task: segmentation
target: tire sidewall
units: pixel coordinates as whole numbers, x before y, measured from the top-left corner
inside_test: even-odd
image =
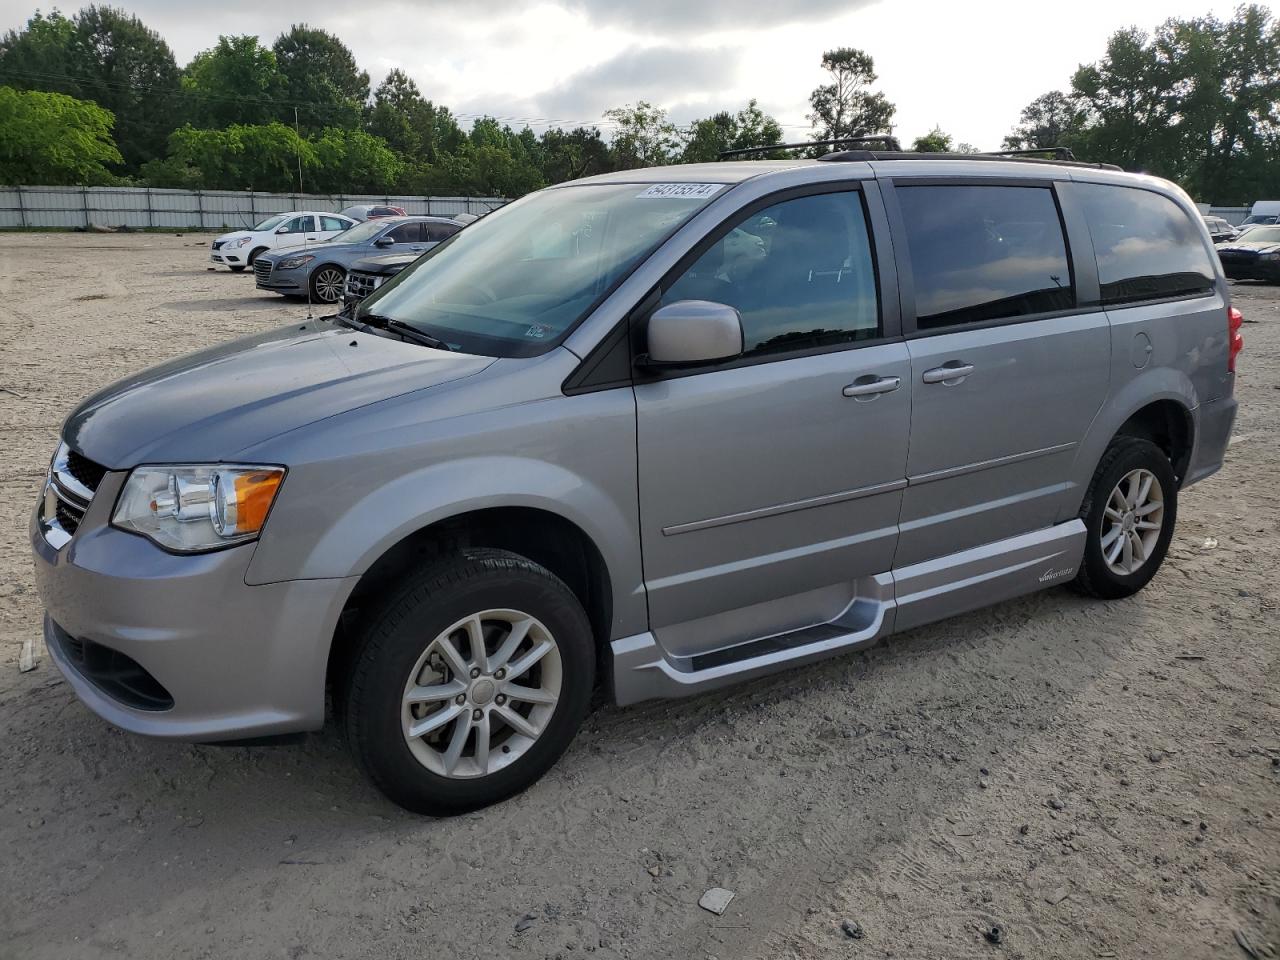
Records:
[[[353,688],[347,707],[349,732],[355,732],[352,745],[373,781],[396,802],[411,810],[439,815],[463,812],[501,800],[527,787],[549,769],[566,749],[586,713],[594,683],[595,658],[589,623],[574,595],[554,576],[529,563],[519,568],[470,576],[442,588],[439,579],[392,602],[370,632],[382,637],[376,648],[363,651],[356,667],[361,683]],[[429,643],[449,626],[483,609],[509,608],[533,615],[547,628],[559,648],[563,669],[560,698],[544,731],[522,756],[497,772],[480,778],[458,779],[444,777],[430,771],[416,759],[405,740],[401,725],[402,695],[411,670]]]
[[[1175,529],[1177,512],[1177,482],[1170,463],[1162,450],[1150,441],[1127,437],[1117,454],[1095,478],[1088,511],[1084,519],[1087,530],[1084,560],[1090,580],[1098,593],[1106,597],[1117,598],[1131,595],[1144,587],[1157,573],[1165,557]],[[1151,555],[1137,571],[1127,575],[1117,574],[1107,565],[1101,543],[1105,522],[1105,511],[1110,495],[1122,478],[1135,469],[1145,469],[1153,473],[1161,486],[1164,499],[1162,527]]]

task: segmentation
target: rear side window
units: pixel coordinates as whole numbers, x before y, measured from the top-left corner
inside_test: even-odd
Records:
[[[1072,278],[1060,213],[1052,190],[1047,187],[956,185],[897,186],[896,192],[905,224],[915,289],[917,327],[925,330],[1039,314],[1073,308],[1075,301]]]
[[[322,230],[327,232],[332,231],[341,231],[345,230],[351,225],[348,221],[335,217],[321,216]]]
[[[416,221],[411,222],[399,225],[392,229],[387,235],[397,243],[415,243],[421,241],[422,226],[420,222]]]
[[[712,245],[667,288],[661,303],[697,299],[729,304],[738,310],[743,322],[745,356],[759,356],[854,342],[879,335],[879,311],[869,232],[859,192],[841,192],[786,200],[748,216]]]
[[[438,242],[448,238],[461,229],[460,225],[440,223],[436,222],[427,222],[424,226],[427,241]]]
[[[1088,221],[1097,260],[1102,304],[1123,304],[1153,299],[1209,293],[1215,282],[1214,270],[1198,229],[1186,212],[1170,199],[1152,191],[1112,185],[1081,183],[1076,186]]]

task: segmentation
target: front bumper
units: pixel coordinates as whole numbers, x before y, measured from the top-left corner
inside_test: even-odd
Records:
[[[37,511],[30,524],[36,585],[46,611],[45,637],[51,657],[78,696],[103,719],[134,733],[190,741],[231,740],[319,729],[323,724],[327,657],[339,614],[357,578],[291,581],[249,587],[244,577],[255,548],[254,543],[201,555],[171,555],[141,537],[108,526],[109,514],[125,474],[108,473],[72,539],[56,550],[41,531]],[[128,664],[124,673],[149,677],[164,696],[136,696],[100,666],[106,661]],[[85,648],[98,656],[84,657]]]
[[[301,293],[306,291],[309,278],[309,271],[308,267],[281,270],[278,266],[273,265],[269,271],[263,271],[255,268],[255,284],[257,288],[279,293]]]
[[[1269,261],[1258,259],[1232,261],[1223,259],[1222,264],[1224,273],[1229,279],[1238,280],[1249,280],[1280,281],[1280,261]]]
[[[246,266],[248,262],[248,247],[242,248],[222,248],[211,251],[210,258],[211,262],[218,264],[230,266]]]

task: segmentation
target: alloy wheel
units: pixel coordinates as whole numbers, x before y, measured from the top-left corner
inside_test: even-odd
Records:
[[[345,279],[342,272],[334,268],[325,268],[316,275],[313,285],[317,299],[325,303],[333,303],[338,301],[342,296]]]
[[[1103,527],[1100,543],[1104,559],[1110,571],[1121,576],[1128,576],[1140,569],[1152,555],[1160,536],[1164,517],[1164,492],[1159,480],[1151,471],[1140,468],[1124,474],[1111,493],[1104,510]]]
[[[450,778],[471,778],[487,776],[519,759],[536,743],[554,714],[564,674],[559,645],[544,625],[529,615],[515,610],[486,610],[457,621],[431,641],[417,660],[404,687],[401,709],[402,735],[416,759],[435,774]]]

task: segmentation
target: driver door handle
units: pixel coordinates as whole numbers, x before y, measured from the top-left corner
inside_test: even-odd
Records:
[[[867,375],[859,378],[843,388],[842,393],[844,397],[871,399],[881,394],[891,392],[899,388],[902,379],[896,376],[882,377]]]
[[[954,385],[961,382],[974,372],[975,368],[972,364],[964,363],[960,361],[951,361],[946,364],[925,371],[922,376],[923,382],[927,384],[941,383],[945,385]]]

